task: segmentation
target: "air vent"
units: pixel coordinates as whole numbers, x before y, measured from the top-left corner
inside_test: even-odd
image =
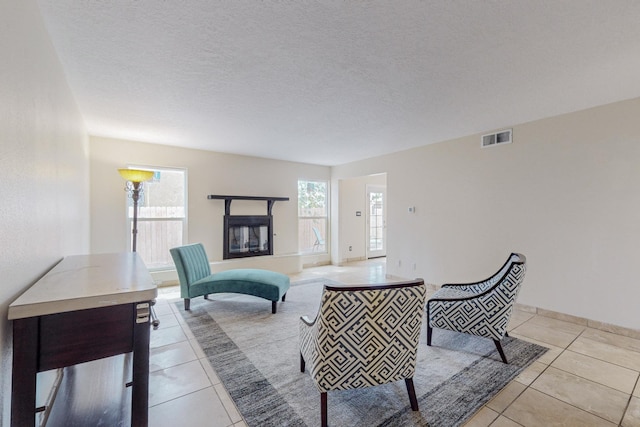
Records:
[[[481,138],[481,145],[483,148],[498,145],[512,143],[512,129],[507,129],[509,130],[504,130],[494,133],[483,135]]]

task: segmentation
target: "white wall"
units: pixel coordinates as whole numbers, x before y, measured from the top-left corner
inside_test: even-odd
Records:
[[[332,168],[334,180],[386,171],[388,207],[388,273],[405,277],[424,277],[430,284],[482,279],[499,267],[511,251],[523,252],[528,258],[528,272],[519,299],[521,303],[629,328],[640,329],[638,306],[640,295],[635,265],[640,254],[640,98],[515,126],[512,144],[482,149],[477,135]],[[416,206],[416,214],[407,213],[407,206]]]
[[[67,84],[57,57],[50,42],[35,1],[29,0],[0,0],[0,135],[0,234],[1,238],[0,253],[0,357],[0,425],[9,425],[12,352],[11,322],[7,321],[7,306],[65,255],[87,253],[89,247],[88,140],[84,125]]]
[[[207,200],[209,194],[255,196],[290,197],[289,201],[276,202],[273,207],[274,223],[274,254],[278,255],[298,253],[297,206],[297,183],[298,179],[329,180],[331,171],[328,167],[189,149],[98,137],[91,137],[91,216],[91,252],[96,253],[128,250],[128,235],[126,231],[126,195],[123,190],[124,182],[116,170],[130,164],[148,166],[186,168],[188,177],[188,243],[202,242],[211,261],[222,261],[222,236],[224,209],[224,200]],[[231,214],[254,214],[265,215],[267,211],[267,202],[232,201]]]

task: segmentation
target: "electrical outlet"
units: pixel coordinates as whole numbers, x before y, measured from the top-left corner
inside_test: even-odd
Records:
[[[349,246],[349,251],[352,251],[352,246]]]

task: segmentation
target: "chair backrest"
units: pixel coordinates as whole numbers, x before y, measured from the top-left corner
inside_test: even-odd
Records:
[[[526,271],[526,256],[519,254],[512,254],[516,257],[512,256],[506,266],[507,269],[495,286],[478,297],[479,301],[478,304],[483,307],[491,307],[492,317],[490,328],[495,331],[495,335],[501,339],[505,334],[513,308],[522,284]]]
[[[513,305],[517,297],[526,272],[526,257],[521,254],[512,254],[512,255],[506,267],[506,271],[499,280],[498,284],[495,289],[504,296],[506,301],[508,301]]]
[[[203,245],[199,243],[169,249],[176,266],[181,286],[189,286],[193,283],[211,274],[209,261]]]
[[[501,268],[501,269],[488,280],[489,282],[493,281],[494,283],[502,279],[507,273],[509,269],[513,263],[522,263],[526,262],[524,255],[517,253],[511,253],[509,257]]]
[[[321,391],[367,387],[413,377],[415,370],[417,349],[425,304],[426,288],[422,279],[417,279],[409,282],[364,286],[339,287],[335,286],[325,286],[316,323],[318,330],[318,351],[327,351],[317,359],[323,362],[314,365],[311,373]]]

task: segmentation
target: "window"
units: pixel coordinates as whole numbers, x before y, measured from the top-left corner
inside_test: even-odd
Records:
[[[301,253],[328,253],[327,241],[328,219],[328,186],[327,182],[319,181],[298,181],[298,207],[299,229],[299,249]]]
[[[143,193],[139,201],[138,222],[137,251],[149,269],[158,269],[173,265],[169,250],[170,248],[183,245],[186,234],[186,171],[179,169],[140,168],[155,171],[153,179],[143,183]],[[129,197],[128,207],[129,233],[132,229],[133,205]]]

